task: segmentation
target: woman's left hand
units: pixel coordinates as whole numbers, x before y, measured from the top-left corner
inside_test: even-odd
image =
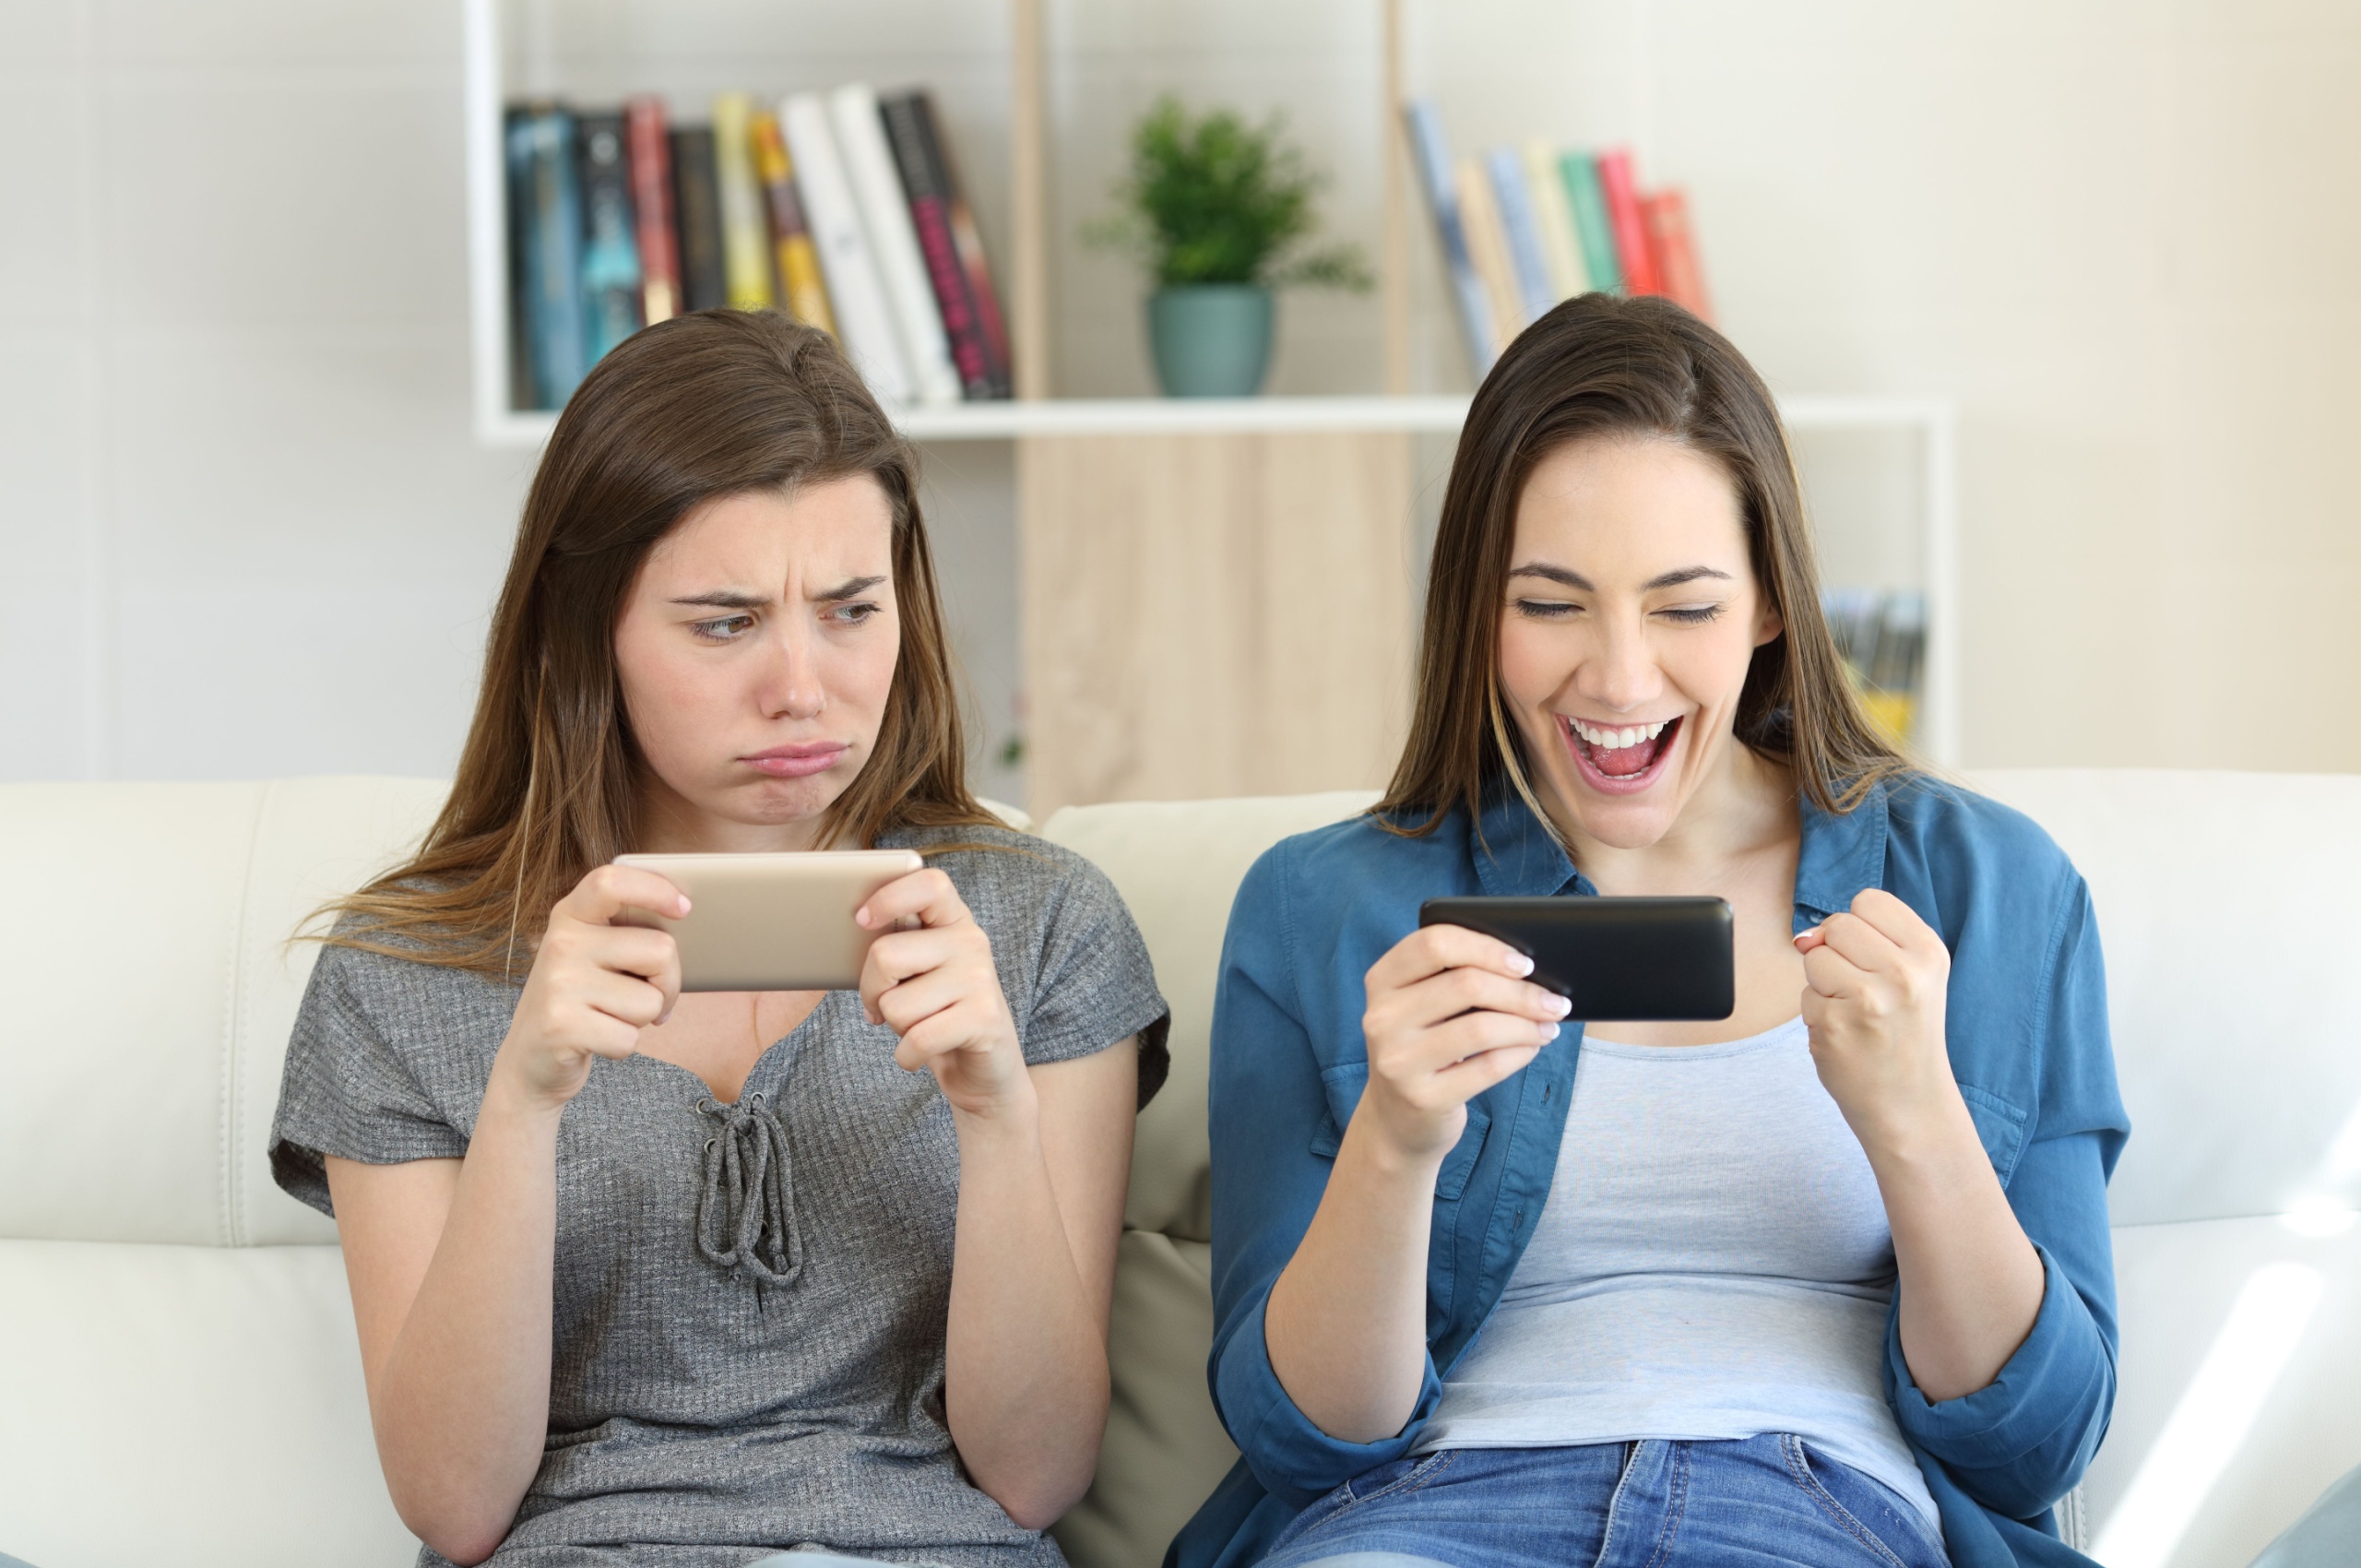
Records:
[[[1943,1125],[1962,1108],[1945,1042],[1945,1012],[1950,955],[1940,936],[1904,901],[1882,889],[1860,892],[1848,912],[1840,912],[1793,939],[1804,960],[1808,983],[1800,1000],[1815,1064],[1823,1085],[1864,1145],[1873,1149],[1913,1141],[1914,1133]]]
[[[859,988],[870,1022],[889,1025],[901,1038],[895,1060],[908,1071],[931,1066],[945,1097],[957,1111],[992,1117],[1034,1105],[1032,1085],[995,966],[991,944],[945,873],[929,867],[899,878],[872,895],[855,914],[860,926],[881,933],[871,944]]]

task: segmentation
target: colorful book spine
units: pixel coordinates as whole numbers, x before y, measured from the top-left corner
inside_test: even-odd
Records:
[[[1013,362],[1010,341],[979,228],[976,223],[948,141],[943,135],[930,93],[920,90],[908,95],[916,127],[944,194],[953,237],[982,332],[993,398],[1013,398]]]
[[[1452,161],[1439,116],[1431,102],[1419,99],[1404,106],[1405,127],[1438,235],[1474,374],[1479,381],[1489,371],[1498,353],[1493,316],[1483,283],[1475,269],[1455,191]]]
[[[1524,172],[1548,260],[1554,297],[1562,301],[1588,291],[1592,288],[1558,162],[1558,153],[1545,140],[1528,140],[1524,148]]]
[[[907,193],[895,166],[875,94],[866,83],[852,83],[837,88],[826,100],[837,144],[896,323],[896,335],[921,403],[938,405],[959,401],[963,388],[952,360],[944,325],[915,232]]]
[[[1539,319],[1557,301],[1549,274],[1548,260],[1519,156],[1508,148],[1497,148],[1488,152],[1485,162],[1501,222],[1525,324]]]
[[[1641,205],[1652,256],[1656,263],[1663,292],[1704,321],[1713,317],[1696,250],[1684,192],[1678,188],[1667,188],[1643,197]]]
[[[534,410],[541,406],[537,393],[530,330],[528,244],[532,191],[529,177],[529,124],[533,112],[528,106],[511,105],[504,111],[502,150],[504,186],[509,367],[509,405],[512,410]]]
[[[942,172],[934,167],[919,127],[912,93],[883,100],[880,106],[886,136],[908,202],[909,215],[964,395],[969,400],[990,399],[994,395],[982,327],[972,295],[972,287],[957,253]]]
[[[573,116],[559,109],[542,107],[521,116],[513,125],[509,150],[510,176],[528,195],[522,225],[525,246],[523,307],[533,374],[533,406],[545,409],[562,408],[586,372],[580,258],[582,226]]]
[[[625,111],[632,195],[642,278],[641,303],[643,320],[651,325],[680,314],[682,296],[678,234],[674,213],[670,148],[663,100],[645,94],[627,101]]]
[[[1474,157],[1462,157],[1454,166],[1454,182],[1468,250],[1477,277],[1482,279],[1496,334],[1493,352],[1495,358],[1525,326],[1521,301],[1507,251],[1507,240],[1494,203],[1489,176]]]
[[[1583,251],[1585,268],[1593,289],[1614,293],[1625,292],[1625,285],[1596,159],[1585,153],[1571,152],[1560,160],[1560,172]]]
[[[1615,148],[1597,154],[1596,165],[1608,219],[1615,241],[1618,260],[1628,292],[1636,295],[1657,294],[1663,291],[1648,246],[1628,149]]]
[[[728,303],[713,130],[707,126],[690,126],[674,130],[670,136],[683,304],[688,311],[723,308]]]
[[[766,198],[772,244],[784,303],[791,315],[834,335],[837,329],[782,132],[776,114],[762,110],[751,120],[755,170]]]
[[[778,112],[838,327],[838,339],[875,395],[897,402],[911,402],[916,386],[903,359],[883,279],[872,259],[851,184],[839,159],[826,107],[815,94],[804,93],[785,99]]]
[[[722,226],[722,252],[729,303],[732,308],[753,310],[770,307],[775,302],[768,229],[753,169],[751,133],[752,100],[744,92],[726,92],[716,97],[712,106],[716,171]]]
[[[643,279],[632,206],[623,115],[618,113],[583,113],[576,123],[584,225],[581,258],[587,360],[593,364],[642,326],[641,293]]]

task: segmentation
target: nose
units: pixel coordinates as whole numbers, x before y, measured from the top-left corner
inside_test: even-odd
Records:
[[[1665,683],[1645,630],[1638,616],[1601,617],[1597,642],[1576,672],[1575,687],[1584,700],[1614,713],[1630,712],[1657,700]]]
[[[825,693],[819,677],[814,635],[806,616],[780,615],[765,643],[765,654],[754,695],[765,719],[810,719],[818,717],[826,706]]]

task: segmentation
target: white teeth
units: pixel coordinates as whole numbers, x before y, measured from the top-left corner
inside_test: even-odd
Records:
[[[1659,721],[1649,725],[1609,729],[1592,726],[1570,718],[1568,723],[1585,742],[1601,750],[1624,749],[1659,738],[1670,721]]]

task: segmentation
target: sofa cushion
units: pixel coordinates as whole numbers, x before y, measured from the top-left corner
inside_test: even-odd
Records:
[[[1140,1118],[1126,1215],[1128,1227],[1203,1241],[1210,1240],[1209,1152],[1206,1131],[1210,1019],[1221,944],[1236,889],[1257,857],[1278,839],[1356,814],[1376,800],[1375,792],[1356,790],[1308,795],[1176,802],[1131,802],[1062,808],[1042,826],[1043,836],[1088,858],[1109,875],[1133,912],[1151,952],[1159,986],[1171,1006],[1171,1072],[1163,1091]]]
[[[168,1562],[179,1568],[406,1568],[419,1547],[391,1508],[376,1461],[340,1253],[335,1246],[219,1247],[0,1240],[0,1547],[42,1568],[121,1568]]]
[[[2361,880],[2361,778],[2148,770],[2042,770],[1983,772],[1970,782],[2038,821],[2073,859],[2093,889],[2109,978],[2109,1009],[2119,1078],[2134,1132],[2110,1187],[2111,1216],[2121,1226],[2361,1206],[2361,925],[2351,910]]]
[[[260,784],[0,785],[0,861],[17,896],[0,902],[0,944],[15,975],[40,978],[0,1026],[0,1236],[226,1245],[333,1241],[333,1225],[276,1189],[264,1153],[289,1032],[316,949],[287,940],[314,907],[381,870],[418,838],[445,791],[439,782],[386,778],[311,778]]]

